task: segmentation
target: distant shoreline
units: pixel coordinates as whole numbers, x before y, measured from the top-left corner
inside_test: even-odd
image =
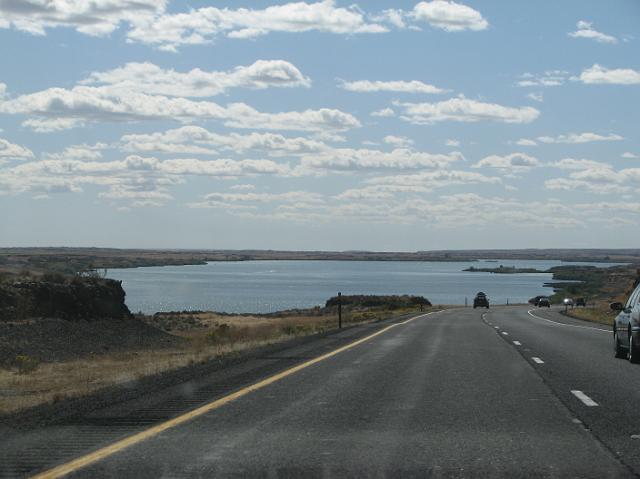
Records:
[[[185,250],[89,248],[63,247],[17,247],[15,248],[0,248],[0,272],[16,274],[24,270],[37,272],[52,271],[67,273],[99,269],[128,268],[154,266],[201,265],[211,261],[227,261],[232,262],[266,260],[277,261],[281,260],[296,261],[312,260],[325,261],[385,261],[404,262],[408,261],[431,262],[473,262],[481,260],[552,260],[564,262],[619,263],[640,263],[640,249],[513,249],[443,250],[406,252],[346,251],[289,251],[267,250]]]

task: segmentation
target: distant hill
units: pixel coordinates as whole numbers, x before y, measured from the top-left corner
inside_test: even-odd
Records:
[[[422,251],[412,252],[339,251],[293,251],[259,250],[172,250],[89,248],[37,248],[0,248],[0,273],[16,275],[23,271],[38,273],[53,271],[72,274],[81,271],[100,269],[193,264],[203,264],[208,261],[288,260],[382,261],[451,261],[468,262],[482,259],[525,260],[547,260],[640,263],[640,249],[502,249]]]

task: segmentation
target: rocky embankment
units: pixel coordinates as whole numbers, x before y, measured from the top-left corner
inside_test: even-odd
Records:
[[[33,363],[72,360],[115,352],[136,351],[181,346],[185,340],[168,334],[134,318],[125,304],[125,293],[119,281],[102,278],[47,274],[0,282],[0,367],[13,367],[26,358]]]
[[[77,320],[92,321],[109,319],[118,320],[130,318],[131,314],[125,303],[125,293],[119,281],[99,278],[67,277],[55,275],[53,278],[46,275],[42,278],[30,278],[0,283],[0,321],[13,321],[34,318],[55,318],[67,320]]]

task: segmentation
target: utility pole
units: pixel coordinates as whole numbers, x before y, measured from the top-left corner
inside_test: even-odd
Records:
[[[340,330],[342,327],[342,311],[341,296],[341,292],[338,292],[338,324]]]

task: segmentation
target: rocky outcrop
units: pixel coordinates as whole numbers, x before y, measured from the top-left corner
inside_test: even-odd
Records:
[[[326,301],[326,307],[335,307],[340,303],[344,306],[367,307],[381,307],[390,309],[394,309],[406,307],[425,306],[431,306],[431,302],[428,299],[421,296],[397,295],[344,295],[340,297],[336,296]]]
[[[0,321],[8,321],[35,318],[56,318],[68,320],[94,320],[115,319],[119,320],[131,317],[131,313],[125,304],[125,294],[120,281],[98,278],[73,277],[54,281],[43,279],[32,279],[0,283]]]

